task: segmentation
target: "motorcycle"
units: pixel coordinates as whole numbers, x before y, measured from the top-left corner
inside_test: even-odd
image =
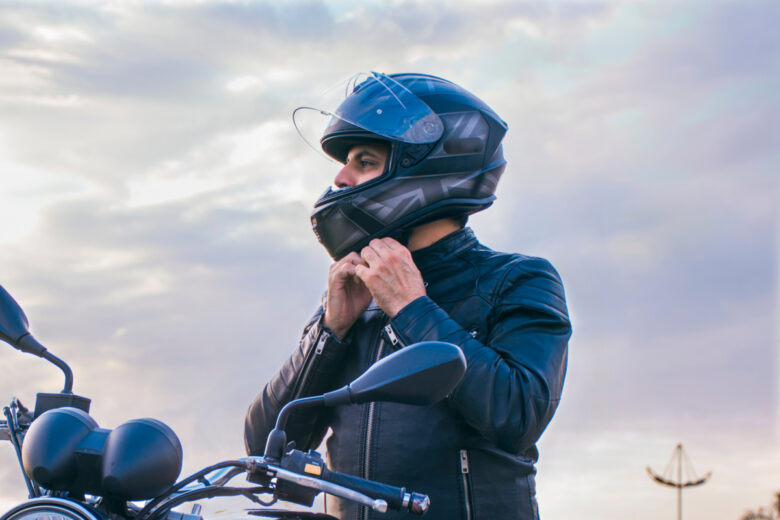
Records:
[[[59,367],[66,378],[63,390],[58,393],[38,393],[33,411],[26,408],[16,397],[3,410],[4,420],[0,420],[0,439],[12,442],[29,495],[27,500],[0,516],[0,520],[204,520],[196,502],[188,514],[174,509],[187,503],[215,497],[242,496],[261,507],[246,510],[249,515],[289,519],[309,518],[339,520],[326,514],[270,508],[279,501],[311,507],[320,491],[355,502],[380,513],[392,509],[422,516],[430,507],[430,499],[424,494],[330,470],[319,452],[295,450],[294,442],[288,443],[284,429],[290,413],[301,408],[326,407],[381,401],[429,406],[450,394],[465,373],[466,361],[460,348],[444,342],[425,342],[408,346],[378,361],[350,384],[322,395],[300,398],[285,405],[279,413],[274,429],[269,433],[263,456],[250,456],[219,462],[178,481],[182,463],[182,446],[172,429],[156,419],[131,419],[112,430],[100,428],[89,414],[90,399],[72,393],[73,374],[66,362],[55,356],[31,335],[26,315],[9,293],[0,285],[0,339],[21,351],[43,358]],[[230,481],[243,473],[249,485],[229,486]]]

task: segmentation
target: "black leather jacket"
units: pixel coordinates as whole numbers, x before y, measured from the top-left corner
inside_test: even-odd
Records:
[[[245,441],[249,454],[262,454],[266,438],[282,405],[294,398],[326,392],[348,383],[383,356],[404,345],[427,340],[445,341],[461,346],[468,363],[467,373],[452,395],[431,408],[389,403],[373,403],[295,414],[287,425],[288,439],[295,440],[299,450],[317,446],[330,426],[333,432],[326,443],[330,468],[428,494],[432,500],[427,520],[475,519],[486,520],[537,518],[534,473],[538,454],[535,444],[553,415],[560,398],[567,361],[567,345],[571,332],[561,280],[548,261],[538,258],[495,252],[479,244],[470,228],[463,228],[412,255],[427,285],[427,296],[416,299],[391,319],[372,303],[341,342],[321,325],[322,308],[310,321],[295,352],[249,407],[245,425]],[[376,514],[354,504],[328,496],[327,512],[345,520],[411,518],[401,513]]]

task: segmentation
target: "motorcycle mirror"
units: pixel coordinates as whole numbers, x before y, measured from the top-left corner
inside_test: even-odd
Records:
[[[364,403],[370,401],[382,401],[416,405],[431,405],[451,394],[466,372],[466,359],[460,348],[450,343],[430,341],[417,343],[390,354],[373,365],[350,384],[324,395],[301,398],[287,403],[277,416],[276,427],[268,434],[264,455],[272,459],[281,460],[286,444],[286,434],[284,430],[289,415],[294,409],[316,406],[333,406]]]
[[[10,294],[0,285],[0,340],[4,341],[20,351],[41,357],[51,362],[63,371],[65,378],[65,384],[62,393],[71,394],[73,380],[72,371],[65,362],[47,351],[46,347],[37,341],[29,332],[29,322],[23,310]],[[50,397],[53,394],[41,394]],[[75,396],[81,399],[85,399],[88,404],[89,400]],[[36,411],[41,413],[36,405]]]
[[[21,337],[29,333],[29,323],[25,314],[19,305],[7,291],[0,285],[0,340],[4,341],[19,349],[18,341]]]
[[[434,404],[448,395],[453,391],[465,373],[466,367],[465,357],[461,349],[451,343],[428,341],[415,344],[395,352],[377,362],[350,384],[323,396],[325,406],[364,403],[370,401],[384,401],[417,405],[427,405]]]

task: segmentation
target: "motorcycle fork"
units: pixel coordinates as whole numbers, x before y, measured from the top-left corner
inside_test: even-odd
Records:
[[[18,416],[17,414],[19,407],[15,397],[9,407],[7,406],[2,409],[7,420],[11,443],[14,447],[19,465],[28,490],[29,498],[33,498],[41,496],[40,488],[28,477],[24,469],[21,450],[22,442],[20,438],[21,429],[18,422]]]

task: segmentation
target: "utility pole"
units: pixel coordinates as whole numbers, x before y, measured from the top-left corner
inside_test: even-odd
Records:
[[[696,476],[692,464],[688,458],[681,444],[677,444],[668,463],[665,468],[663,475],[659,475],[652,471],[649,465],[646,469],[650,477],[659,484],[675,488],[677,489],[677,519],[682,520],[682,492],[683,488],[688,487],[700,486],[706,482],[710,477],[713,472],[709,472],[704,476],[700,478]],[[686,473],[687,481],[683,481],[683,466],[686,466]],[[672,480],[676,465],[676,480]]]

